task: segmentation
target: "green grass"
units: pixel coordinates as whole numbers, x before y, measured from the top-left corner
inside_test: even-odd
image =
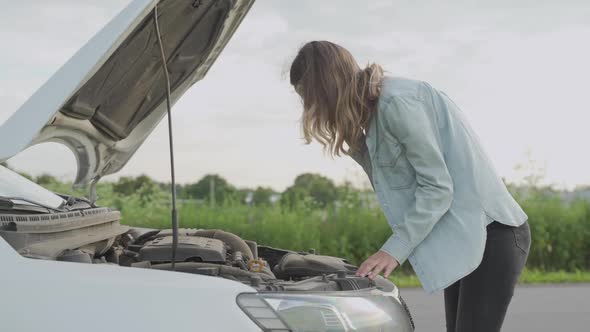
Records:
[[[590,271],[578,271],[574,272],[560,271],[548,271],[550,272],[535,270],[531,270],[525,269],[522,274],[519,280],[519,284],[549,284],[572,283],[590,283]],[[402,288],[410,288],[421,287],[420,282],[416,275],[398,273],[398,274],[394,273],[389,279],[396,284],[397,287]]]
[[[411,274],[393,273],[389,278],[397,287],[402,288],[410,288],[421,287],[421,284],[417,276]]]
[[[534,284],[557,283],[585,283],[590,282],[590,271],[577,271],[573,272],[561,271],[552,271],[548,272],[536,270],[525,270],[522,275],[520,279],[520,283],[527,284]]]

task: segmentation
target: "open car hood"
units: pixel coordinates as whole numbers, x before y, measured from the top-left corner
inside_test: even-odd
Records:
[[[74,153],[78,166],[74,185],[84,185],[105,175],[114,173],[122,168],[166,114],[166,86],[154,22],[154,7],[158,5],[158,18],[171,84],[172,103],[176,102],[191,85],[203,78],[234,32],[255,0],[134,0],[89,41],[15,112],[0,128],[0,161],[4,161],[30,146],[45,142],[57,142],[68,146]]]

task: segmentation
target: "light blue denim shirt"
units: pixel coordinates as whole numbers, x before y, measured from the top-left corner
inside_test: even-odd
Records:
[[[517,226],[527,221],[527,216],[510,194],[461,111],[448,96],[425,82],[401,78],[386,77],[383,82],[377,110],[372,116],[366,133],[365,146],[352,156],[363,168],[369,177],[387,220],[394,233],[380,248],[394,257],[401,263],[408,259],[427,293],[431,293],[445,288],[473,271],[481,263],[486,241],[486,226],[494,220],[508,225]]]

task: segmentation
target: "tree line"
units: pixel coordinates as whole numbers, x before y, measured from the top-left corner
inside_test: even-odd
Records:
[[[230,200],[236,202],[258,206],[271,205],[275,203],[290,207],[294,207],[307,199],[318,207],[325,207],[345,198],[352,191],[358,191],[348,182],[338,185],[332,180],[319,174],[305,173],[296,177],[293,184],[281,192],[265,186],[258,186],[254,188],[239,188],[218,174],[207,174],[195,182],[176,185],[177,196],[181,199],[194,200],[223,205]],[[138,176],[124,176],[111,183],[113,193],[124,196],[138,194],[147,201],[159,194],[164,194],[170,190],[170,183],[159,182],[144,174],[143,174]],[[35,176],[26,173],[18,172],[23,176],[41,185],[50,189],[64,183],[49,173]],[[4,161],[0,165],[10,168]]]

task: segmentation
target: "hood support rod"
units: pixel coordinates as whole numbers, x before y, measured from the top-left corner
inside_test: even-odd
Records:
[[[171,91],[169,74],[167,66],[167,62],[165,54],[158,21],[158,4],[156,3],[154,10],[154,22],[157,39],[160,51],[161,59],[166,86],[166,100],[168,124],[170,161],[171,172],[172,213],[172,234],[173,238],[171,258],[171,266],[172,270],[175,270],[175,266],[176,254],[178,246],[178,217],[176,199],[176,192],[175,169],[174,161],[172,121],[171,112]]]

